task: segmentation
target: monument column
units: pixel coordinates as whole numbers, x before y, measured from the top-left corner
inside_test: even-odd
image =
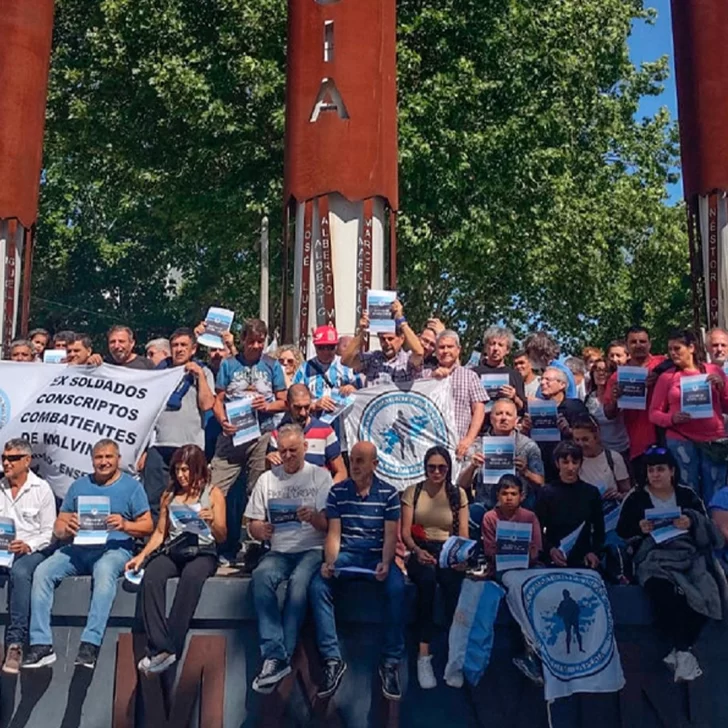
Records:
[[[366,301],[366,289],[394,287],[396,278],[396,250],[395,213],[398,207],[396,62],[396,0],[289,0],[286,110],[285,195],[286,254],[293,253],[294,269],[292,319],[284,329],[305,352],[310,349],[311,329],[327,323],[335,324],[342,335],[353,334]],[[284,279],[284,291],[288,291],[288,281]]]
[[[691,264],[694,289],[694,315],[697,322],[707,322],[707,326],[728,326],[728,44],[728,2],[724,0],[672,0],[672,14],[684,193],[688,212]]]

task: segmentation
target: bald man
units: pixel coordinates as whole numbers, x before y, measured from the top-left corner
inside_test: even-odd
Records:
[[[328,698],[337,690],[347,666],[341,658],[336,630],[334,607],[334,593],[337,589],[354,588],[350,579],[366,579],[375,583],[384,601],[385,619],[381,665],[378,670],[386,699],[397,700],[401,698],[398,664],[404,656],[404,577],[394,560],[400,516],[399,494],[395,488],[381,481],[375,473],[378,462],[376,446],[368,442],[359,442],[352,449],[350,455],[350,478],[332,487],[327,500],[328,531],[324,548],[324,562],[309,586],[309,600],[313,609],[319,651],[323,662],[323,677],[317,694],[321,698]],[[348,567],[364,569],[370,573],[348,573],[339,571]]]

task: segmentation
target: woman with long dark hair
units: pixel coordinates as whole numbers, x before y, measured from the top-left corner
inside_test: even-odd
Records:
[[[431,663],[430,645],[434,630],[433,611],[436,587],[438,583],[443,593],[448,623],[452,620],[459,596],[464,571],[439,567],[439,555],[445,541],[452,535],[468,538],[468,503],[465,491],[452,483],[452,461],[447,448],[436,446],[429,449],[425,456],[425,481],[406,489],[402,496],[402,538],[410,553],[406,572],[417,588],[417,626],[419,637],[419,651],[417,669],[420,686],[424,689],[435,688],[436,682]]]
[[[147,654],[139,663],[138,668],[144,673],[160,673],[169,668],[182,654],[188,629],[206,579],[215,573],[217,566],[217,544],[224,542],[227,537],[225,499],[220,490],[210,484],[210,474],[204,453],[197,445],[186,445],[176,450],[170,461],[170,484],[161,497],[159,519],[156,530],[143,550],[126,564],[126,570],[137,572],[150,557],[143,576],[141,595],[141,609],[147,637]],[[168,579],[179,577],[176,593],[168,619],[166,615],[166,586]]]
[[[703,673],[691,650],[708,618],[720,620],[722,616],[721,582],[716,578],[718,566],[711,553],[724,542],[721,534],[708,517],[703,503],[693,489],[677,484],[678,464],[669,448],[653,445],[645,451],[646,482],[638,485],[624,500],[617,528],[618,535],[628,541],[632,540],[636,550],[634,558],[635,574],[653,604],[656,627],[672,648],[663,661],[673,671],[675,682],[694,680]],[[665,527],[676,529],[671,532],[664,532]]]
[[[654,424],[665,429],[666,443],[679,465],[680,483],[693,488],[708,504],[715,492],[726,484],[727,468],[724,453],[719,453],[711,457],[709,444],[726,437],[723,414],[728,411],[728,392],[725,375],[721,367],[706,362],[702,344],[691,330],[673,331],[668,340],[668,352],[675,368],[661,374],[655,386],[650,406],[649,418]],[[681,380],[696,375],[706,375],[711,401],[707,416],[697,417],[684,410],[692,395],[685,387],[696,387],[694,401],[708,393],[701,392],[697,385],[683,383],[681,388]]]
[[[622,412],[618,412],[616,418],[610,419],[606,417],[603,406],[607,383],[611,375],[609,364],[604,358],[597,358],[593,363],[590,375],[591,384],[585,402],[585,406],[598,425],[603,445],[606,449],[619,452],[628,464],[630,444],[629,437],[624,423]]]

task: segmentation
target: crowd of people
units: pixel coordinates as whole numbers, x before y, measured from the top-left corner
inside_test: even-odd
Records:
[[[405,574],[417,590],[418,682],[424,690],[437,685],[430,648],[435,630],[434,607],[438,586],[451,621],[464,578],[496,578],[497,522],[531,523],[530,563],[534,566],[604,570],[608,549],[622,549],[655,607],[656,623],[672,649],[664,660],[678,681],[696,679],[702,672],[692,648],[706,619],[720,619],[724,576],[717,566],[728,531],[726,440],[728,332],[716,328],[707,334],[708,358],[701,339],[689,331],[676,331],[669,337],[667,355],[653,354],[649,331],[636,325],[604,349],[590,347],[564,360],[555,339],[540,331],[528,335],[516,350],[513,333],[499,325],[486,329],[480,354],[464,362],[458,334],[433,317],[418,335],[397,300],[392,308],[396,331],[378,334],[377,350],[366,351],[369,321],[365,312],[354,337],[340,337],[333,326],[319,326],[313,333],[314,356],[307,360],[294,345],[267,351],[268,328],[262,320],[246,320],[237,344],[230,333],[202,359],[196,343],[204,324],[149,341],[140,355],[131,329],[120,324],[108,330],[106,355],[96,352],[86,334],[37,330],[10,345],[9,358],[17,362],[43,361],[45,349],[64,349],[67,365],[109,364],[137,369],[183,368],[185,374],[156,424],[151,444],[136,464],[139,479],[123,472],[117,443],[101,439],[93,448],[92,473],[75,481],[61,500],[31,469],[31,444],[16,438],[3,444],[0,515],[15,520],[16,536],[8,548],[16,556],[9,570],[9,615],[4,673],[41,667],[55,662],[51,628],[52,592],[65,576],[93,575],[92,598],[76,664],[94,668],[120,575],[141,576],[141,608],[149,649],[138,668],[144,674],[162,673],[178,660],[205,581],[223,564],[235,563],[244,540],[261,545],[252,575],[252,592],[259,625],[261,664],[252,689],[270,693],[291,670],[291,659],[307,609],[312,609],[323,670],[317,695],[326,699],[336,691],[347,668],[340,652],[335,619],[336,594],[352,580],[369,579],[380,588],[385,617],[380,672],[383,694],[394,701],[401,696],[398,666],[404,656]],[[453,453],[442,443],[424,454],[422,481],[401,493],[377,476],[378,452],[373,442],[347,443],[339,418],[328,424],[320,418],[337,410],[337,399],[369,386],[434,378],[450,382],[456,443]],[[108,538],[103,546],[77,545],[79,496],[109,497]],[[493,483],[484,478],[483,442],[492,437],[514,438],[514,472]],[[261,436],[236,446],[236,426],[228,420],[225,404],[251,394]],[[712,413],[697,419],[684,409],[680,379],[705,374]],[[646,403],[643,409],[623,408],[620,366],[646,369]],[[477,540],[482,547],[469,563],[443,569],[438,558],[444,543],[451,535]],[[549,441],[531,438],[534,422],[529,410],[537,400],[556,404],[558,437]],[[179,505],[193,507],[209,530],[192,538],[176,512]],[[681,537],[659,543],[651,537],[663,510]],[[274,504],[295,501],[295,529],[274,518]],[[180,577],[175,599],[168,616],[164,599],[167,579]],[[229,507],[233,490],[244,492],[244,517]],[[539,679],[533,655],[517,664],[530,678]],[[620,508],[616,528],[605,525],[605,514]],[[277,588],[288,582],[283,610],[279,610]]]

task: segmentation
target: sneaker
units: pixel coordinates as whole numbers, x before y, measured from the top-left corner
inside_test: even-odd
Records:
[[[417,660],[417,674],[419,684],[422,689],[432,689],[436,687],[437,683],[432,666],[432,658],[431,654],[426,656],[419,656]]]
[[[2,672],[9,674],[17,674],[19,673],[23,655],[22,649],[22,645],[15,643],[17,644],[12,644],[8,647],[4,663],[2,667]]]
[[[692,681],[701,676],[702,671],[695,656],[690,651],[678,651],[676,655],[676,665],[674,677],[675,682]]]
[[[384,697],[390,700],[397,701],[401,699],[401,690],[398,667],[395,663],[385,663],[379,666],[379,675],[381,680]]]
[[[325,661],[323,669],[323,678],[321,683],[317,692],[317,697],[323,699],[331,697],[337,690],[341,682],[343,675],[347,668],[346,664],[340,659],[331,658]]]
[[[446,685],[450,687],[455,689],[459,689],[463,687],[464,683],[464,675],[462,670],[455,670],[453,669],[449,671],[446,669],[445,673],[444,678]]]
[[[78,666],[93,670],[95,668],[98,657],[99,647],[87,642],[80,642],[79,649],[74,664]]]
[[[544,685],[544,681],[541,669],[536,660],[536,658],[531,655],[527,654],[526,655],[513,658],[512,662],[521,673],[530,680],[537,685],[542,686]]]
[[[288,661],[274,658],[264,660],[261,670],[254,680],[252,686],[255,691],[265,693],[271,691],[264,689],[273,687],[276,685],[292,671]]]
[[[22,669],[35,669],[51,665],[57,660],[52,645],[31,645],[25,655],[21,665]]]
[[[146,670],[147,673],[152,674],[162,673],[171,667],[177,660],[176,654],[164,651],[149,658],[149,664]]]
[[[669,654],[663,658],[663,663],[673,672],[675,671],[677,664],[677,651],[674,647]]]

